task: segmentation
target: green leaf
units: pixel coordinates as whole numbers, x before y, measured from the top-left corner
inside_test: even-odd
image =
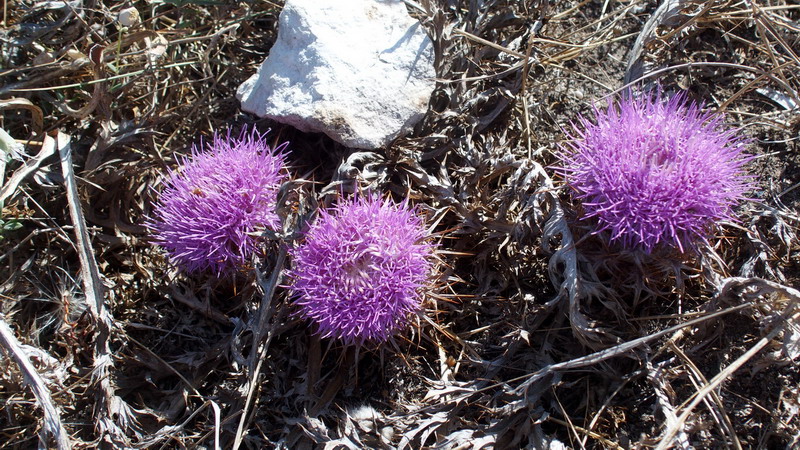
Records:
[[[7,154],[14,153],[21,151],[23,146],[15,141],[6,131],[0,128],[0,151],[1,151]]]
[[[5,221],[2,225],[2,230],[5,231],[14,231],[20,229],[23,225],[20,221],[15,219],[10,219],[12,220]]]

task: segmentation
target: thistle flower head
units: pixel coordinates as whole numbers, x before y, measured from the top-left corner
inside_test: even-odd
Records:
[[[753,178],[743,173],[743,165],[750,159],[743,154],[746,141],[736,135],[737,130],[724,127],[721,116],[703,112],[697,103],[687,101],[682,94],[665,101],[660,92],[655,95],[623,100],[604,111],[596,109],[594,122],[582,117],[574,128],[575,137],[559,155],[563,165],[559,169],[582,202],[586,218],[595,218],[598,225],[597,232],[609,229],[611,241],[618,241],[626,248],[644,250],[647,254],[661,244],[678,248],[681,252],[704,240],[715,222],[733,219],[731,211],[750,187]]]
[[[360,344],[366,341],[384,342],[407,323],[410,314],[421,307],[421,290],[430,276],[433,244],[425,241],[427,236],[422,219],[405,203],[398,204],[375,196],[364,196],[343,201],[329,211],[322,211],[315,222],[308,230],[302,243],[291,251],[295,268],[290,272],[291,286],[302,316],[317,324],[319,335],[341,339],[348,344]]]
[[[190,272],[210,271],[219,276],[232,271],[246,263],[256,251],[260,233],[264,228],[275,229],[281,224],[275,212],[278,188],[286,177],[284,151],[286,144],[272,150],[265,141],[265,136],[254,129],[250,132],[245,129],[238,137],[215,135],[205,150],[193,146],[191,158],[182,158],[180,169],[170,172],[154,209],[154,217],[147,221],[154,234],[154,240],[166,250],[172,262]]]

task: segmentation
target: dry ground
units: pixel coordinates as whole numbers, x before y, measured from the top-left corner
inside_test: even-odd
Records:
[[[234,92],[266,56],[275,36],[280,1],[135,1],[142,22],[124,28],[117,20],[123,2],[77,1],[4,1],[0,40],[0,104],[3,128],[25,145],[24,154],[7,162],[0,248],[0,440],[5,448],[32,448],[40,439],[52,446],[309,448],[647,448],[651,447],[784,448],[800,446],[800,331],[797,324],[798,242],[800,94],[800,6],[789,1],[670,1],[679,7],[658,12],[656,1],[541,1],[421,0],[408,6],[434,39],[440,80],[425,120],[407,137],[380,151],[355,154],[322,136],[305,134],[240,113]],[[354,349],[316,338],[295,315],[279,280],[288,236],[265,240],[263,257],[233,280],[186,276],[169,266],[142,226],[163,175],[202,135],[254,123],[278,141],[290,140],[295,174],[313,182],[287,184],[281,213],[292,232],[313,205],[332,202],[334,193],[368,187],[409,197],[431,216],[443,248],[440,278],[415,326],[389,346]],[[608,248],[577,219],[577,207],[549,168],[568,123],[618,94],[628,82],[686,91],[754,139],[748,150],[758,157],[749,168],[760,177],[753,201],[741,207],[739,224],[726,224],[698,257],[637,262]]]

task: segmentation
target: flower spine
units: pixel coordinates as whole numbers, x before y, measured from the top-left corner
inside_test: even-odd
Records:
[[[281,223],[275,211],[279,186],[286,179],[284,150],[286,143],[272,150],[265,140],[265,136],[254,129],[249,132],[245,129],[238,137],[215,135],[204,150],[193,146],[191,158],[181,158],[181,168],[169,172],[165,185],[154,208],[154,216],[147,222],[154,235],[154,241],[165,249],[173,263],[192,273],[209,271],[219,276],[230,273],[247,264],[257,248],[260,234],[264,228],[277,229]]]
[[[604,111],[595,108],[594,121],[581,117],[570,142],[559,154],[562,164],[559,169],[583,206],[584,218],[597,220],[597,233],[608,229],[611,239],[630,249],[639,248],[650,254],[660,244],[677,248],[682,252],[705,240],[714,223],[725,220],[733,220],[732,208],[744,199],[744,193],[751,188],[752,178],[744,173],[743,166],[749,159],[743,152],[746,141],[737,135],[738,130],[724,127],[722,116],[703,112],[697,103],[687,101],[682,94],[666,100],[659,94],[624,100]]]
[[[348,344],[360,344],[366,341],[384,342],[406,325],[411,314],[421,308],[422,290],[426,285],[431,273],[433,245],[426,241],[427,236],[422,219],[405,203],[398,204],[388,199],[382,200],[376,196],[364,196],[342,201],[329,211],[322,211],[314,224],[308,229],[303,242],[290,252],[294,262],[294,269],[290,272],[291,286],[302,316],[314,323],[320,336],[337,338]]]

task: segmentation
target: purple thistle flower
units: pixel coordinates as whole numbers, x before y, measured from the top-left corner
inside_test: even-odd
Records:
[[[238,138],[214,134],[212,142],[206,146],[206,152],[193,147],[191,158],[181,158],[181,169],[171,171],[154,209],[154,217],[148,220],[148,225],[154,233],[156,242],[166,250],[172,262],[190,272],[210,271],[220,276],[246,264],[256,250],[260,232],[265,228],[276,230],[281,224],[275,212],[278,188],[286,177],[284,151],[286,143],[272,150],[265,141],[265,134],[259,134],[254,128],[251,133],[244,129]]]
[[[638,99],[622,99],[617,106],[601,111],[595,108],[595,123],[581,116],[580,126],[572,125],[577,136],[558,154],[564,166],[559,169],[582,202],[586,218],[595,218],[598,224],[597,233],[609,229],[611,241],[618,241],[627,249],[641,248],[648,254],[660,244],[677,247],[682,253],[686,247],[693,248],[697,241],[704,241],[714,223],[723,220],[733,220],[731,209],[744,198],[743,194],[751,187],[752,177],[744,173],[742,166],[751,159],[743,154],[746,140],[736,136],[737,130],[725,128],[721,116],[702,111],[697,103],[687,101],[683,94],[664,101],[660,92],[652,96],[644,95]]]
[[[432,267],[431,256],[435,245],[425,241],[427,236],[423,221],[405,202],[397,204],[390,200],[382,200],[376,195],[342,201],[329,211],[321,211],[315,223],[308,229],[303,243],[289,251],[294,260],[294,269],[290,272],[291,286],[301,315],[317,324],[320,336],[338,338],[348,344],[360,344],[366,341],[384,342],[407,323],[410,314],[420,308],[422,296],[421,291],[428,281]]]

